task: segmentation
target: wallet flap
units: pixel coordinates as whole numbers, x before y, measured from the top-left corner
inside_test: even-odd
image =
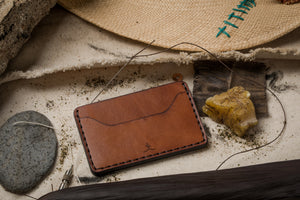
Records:
[[[186,84],[182,82],[173,83],[142,91],[80,107],[75,110],[74,114],[91,168],[94,173],[104,172],[136,164],[145,161],[158,158],[201,147],[207,143],[207,140],[194,103]]]
[[[129,122],[143,118],[145,118],[165,112],[171,107],[176,100],[179,95],[186,93],[185,89],[179,84],[174,84],[170,85],[166,85],[155,88],[133,93],[129,95],[125,95],[91,104],[89,106],[85,106],[79,107],[81,119],[87,118],[109,126],[113,126]]]

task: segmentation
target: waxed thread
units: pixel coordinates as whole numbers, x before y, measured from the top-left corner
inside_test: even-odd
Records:
[[[41,123],[28,121],[16,121],[18,122],[14,122],[13,125],[13,126],[25,124],[32,125],[36,125],[41,126],[47,128],[49,128],[54,130],[56,129],[52,126],[46,125]]]
[[[238,7],[231,9],[234,11],[228,15],[228,19],[223,21],[224,24],[226,25],[221,28],[220,26],[218,29],[219,30],[216,36],[217,38],[222,34],[226,35],[229,39],[231,37],[229,33],[225,30],[228,26],[233,27],[237,29],[239,28],[238,26],[227,20],[236,19],[237,19],[241,21],[244,21],[244,18],[241,16],[244,14],[248,14],[247,10],[248,11],[250,11],[251,8],[256,7],[256,5],[255,0],[242,0],[239,5],[236,6]],[[238,15],[239,12],[240,15]],[[236,13],[237,12],[237,15]]]
[[[134,55],[131,57],[130,58],[127,63],[126,63],[120,68],[118,72],[114,74],[114,75],[110,80],[104,87],[94,98],[91,102],[92,103],[96,100],[99,95],[105,90],[118,75],[130,62],[142,52],[146,49],[153,43],[156,41],[154,40],[152,41],[145,47],[138,52]]]
[[[38,198],[36,198],[30,195],[26,194],[23,195],[32,199],[38,200]]]

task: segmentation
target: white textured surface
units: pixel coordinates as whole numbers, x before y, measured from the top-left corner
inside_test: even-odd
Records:
[[[1,4],[0,9],[0,21],[2,21],[7,14],[12,9],[14,2],[12,1],[1,1],[2,6]]]
[[[57,161],[53,170],[41,184],[33,191],[29,195],[37,198],[47,193],[57,189],[66,170],[73,164],[75,165],[75,175],[81,177],[86,176],[91,177],[92,175],[89,169],[73,116],[73,111],[75,107],[89,103],[103,86],[88,87],[89,83],[95,83],[102,78],[108,80],[118,69],[117,67],[105,68],[56,73],[35,79],[13,81],[0,85],[0,124],[4,123],[7,119],[16,113],[27,110],[34,110],[42,113],[50,119],[56,129],[60,147]],[[125,180],[143,177],[149,177],[162,175],[213,170],[227,157],[233,153],[250,148],[252,143],[262,144],[276,137],[282,126],[283,118],[279,105],[269,92],[267,96],[270,116],[259,120],[259,126],[254,129],[255,137],[250,137],[246,140],[234,136],[230,138],[222,137],[220,133],[224,132],[224,128],[206,118],[201,118],[210,131],[209,144],[207,148],[166,159],[123,170],[101,178],[100,182],[108,182],[118,180]],[[300,61],[266,61],[271,71],[283,71],[283,79],[278,82],[277,86],[284,85],[289,87],[280,93],[276,92],[285,107],[287,115],[287,127],[282,137],[273,144],[263,149],[234,157],[224,164],[223,168],[228,168],[277,161],[296,159],[300,159],[300,138],[299,131],[300,107],[299,103],[300,97]],[[181,73],[192,91],[193,69],[192,65],[157,64],[155,65],[131,66],[121,73],[118,80],[123,80],[104,93],[97,99],[101,100],[125,94],[170,82],[173,73]],[[9,193],[0,187],[0,199],[6,200],[21,199],[30,199],[30,198]],[[62,164],[60,160],[61,148],[68,146],[68,154]],[[80,185],[78,181],[74,178],[71,186]]]
[[[145,44],[138,43],[114,35],[95,27],[64,11],[60,7],[56,7],[39,25],[34,31],[32,37],[19,54],[11,63],[6,73],[0,77],[0,126],[12,115],[27,110],[34,110],[45,114],[55,126],[60,146],[57,162],[51,174],[33,191],[28,194],[36,198],[40,196],[58,188],[64,173],[71,165],[75,164],[75,175],[80,176],[91,176],[73,117],[73,111],[75,107],[89,103],[103,86],[88,87],[87,80],[95,79],[94,83],[103,78],[107,80],[117,71],[119,66],[126,62],[128,58],[145,46]],[[300,126],[298,122],[300,118],[300,81],[300,28],[280,39],[257,48],[240,51],[225,52],[217,56],[227,59],[246,60],[260,60],[273,59],[273,61],[264,61],[271,67],[271,71],[282,71],[284,75],[283,79],[277,83],[289,88],[277,94],[282,101],[287,113],[287,128],[282,137],[275,143],[270,146],[260,150],[235,157],[228,161],[222,168],[235,167],[282,160],[300,159],[300,137],[298,133]],[[250,136],[247,141],[234,136],[230,138],[222,137],[220,133],[224,133],[224,128],[204,117],[203,121],[210,130],[209,144],[207,148],[189,153],[120,171],[101,178],[101,182],[105,182],[162,175],[213,170],[228,156],[238,151],[250,148],[253,143]],[[196,53],[192,54],[175,52],[171,52],[151,57],[137,59],[132,63],[139,65],[129,67],[119,76],[123,83],[116,85],[101,95],[98,100],[105,99],[125,94],[170,82],[173,73],[178,72],[184,74],[184,79],[192,89],[193,70],[191,62],[197,59],[209,59],[206,53]],[[261,145],[277,136],[282,124],[282,114],[279,106],[273,96],[268,93],[269,118],[260,119],[258,127],[252,132],[257,132],[253,142]],[[30,198],[9,193],[0,187],[0,199],[6,200]],[[62,163],[60,159],[61,149],[68,147],[67,157]],[[159,48],[148,48],[147,53],[156,52]],[[71,186],[80,185],[74,178]]]

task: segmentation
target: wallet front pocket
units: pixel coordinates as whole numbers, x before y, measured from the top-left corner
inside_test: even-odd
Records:
[[[90,166],[92,172],[98,175],[135,165],[148,161],[157,159],[203,147],[208,142],[202,125],[191,95],[186,83],[182,82],[173,83],[130,94],[87,105],[76,108],[74,112],[75,118]]]

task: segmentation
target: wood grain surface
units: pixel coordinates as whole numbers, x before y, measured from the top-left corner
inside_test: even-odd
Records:
[[[114,200],[119,199],[126,200],[130,199],[143,200],[153,200],[162,199],[166,200],[189,199],[196,199],[207,200],[211,199],[234,200],[252,200],[291,199],[300,199],[300,160],[287,161],[265,164],[215,171],[164,176],[160,177],[148,178],[126,181],[102,184],[89,185],[69,188],[50,193],[39,199],[42,200],[94,200],[98,199],[105,200]]]

